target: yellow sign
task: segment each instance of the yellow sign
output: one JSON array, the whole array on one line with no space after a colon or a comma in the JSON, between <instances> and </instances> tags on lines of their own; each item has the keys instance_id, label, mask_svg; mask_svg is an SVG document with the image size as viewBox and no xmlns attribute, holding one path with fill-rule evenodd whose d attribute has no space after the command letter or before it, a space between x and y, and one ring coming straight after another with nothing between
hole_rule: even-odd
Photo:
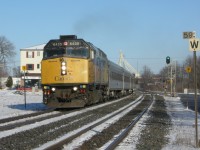
<instances>
[{"instance_id":1,"label":"yellow sign","mask_svg":"<svg viewBox=\"0 0 200 150\"><path fill-rule=\"evenodd\" d=\"M26 66L22 66L22 70L25 71L26 70Z\"/></svg>"},{"instance_id":2,"label":"yellow sign","mask_svg":"<svg viewBox=\"0 0 200 150\"><path fill-rule=\"evenodd\" d=\"M190 73L191 71L191 67L186 67L185 69L187 73Z\"/></svg>"}]
</instances>

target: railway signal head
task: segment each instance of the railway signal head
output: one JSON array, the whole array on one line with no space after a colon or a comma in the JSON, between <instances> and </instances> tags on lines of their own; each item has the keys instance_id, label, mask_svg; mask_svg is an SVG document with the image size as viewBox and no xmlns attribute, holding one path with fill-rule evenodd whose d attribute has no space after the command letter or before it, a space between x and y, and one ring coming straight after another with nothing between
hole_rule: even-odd
<instances>
[{"instance_id":1,"label":"railway signal head","mask_svg":"<svg viewBox=\"0 0 200 150\"><path fill-rule=\"evenodd\" d=\"M166 63L169 64L170 64L170 57L168 55L166 58Z\"/></svg>"}]
</instances>

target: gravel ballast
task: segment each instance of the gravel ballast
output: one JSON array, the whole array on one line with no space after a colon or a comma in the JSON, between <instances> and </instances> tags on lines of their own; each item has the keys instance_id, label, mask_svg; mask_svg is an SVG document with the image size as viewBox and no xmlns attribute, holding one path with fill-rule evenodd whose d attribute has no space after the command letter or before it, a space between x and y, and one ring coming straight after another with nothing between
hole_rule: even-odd
<instances>
[{"instance_id":1,"label":"gravel ballast","mask_svg":"<svg viewBox=\"0 0 200 150\"><path fill-rule=\"evenodd\" d=\"M161 149L168 143L168 139L167 136L169 132L169 130L171 126L171 121L170 117L167 113L167 110L165 102L163 97L161 96L156 95L154 104L150 110L148 115L151 116L143 123L146 125L144 129L141 132L140 138L138 140L136 147L138 150L151 149Z\"/></svg>"}]
</instances>

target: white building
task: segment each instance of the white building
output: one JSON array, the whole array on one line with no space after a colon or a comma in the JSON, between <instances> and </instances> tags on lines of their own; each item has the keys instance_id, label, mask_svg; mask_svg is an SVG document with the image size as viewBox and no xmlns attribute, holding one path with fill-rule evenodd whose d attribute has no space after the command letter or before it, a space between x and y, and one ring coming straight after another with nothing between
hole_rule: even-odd
<instances>
[{"instance_id":1,"label":"white building","mask_svg":"<svg viewBox=\"0 0 200 150\"><path fill-rule=\"evenodd\" d=\"M22 67L22 66L26 66L26 71L25 71L27 74L25 78L26 84L26 86L31 86L29 87L36 86L34 85L40 86L41 80L41 61L43 57L43 52L44 46L47 44L42 44L40 45L39 45L31 47L20 49L20 64L21 72L23 72ZM23 84L23 79L22 81L22 86ZM24 79L24 77L21 78Z\"/></svg>"}]
</instances>

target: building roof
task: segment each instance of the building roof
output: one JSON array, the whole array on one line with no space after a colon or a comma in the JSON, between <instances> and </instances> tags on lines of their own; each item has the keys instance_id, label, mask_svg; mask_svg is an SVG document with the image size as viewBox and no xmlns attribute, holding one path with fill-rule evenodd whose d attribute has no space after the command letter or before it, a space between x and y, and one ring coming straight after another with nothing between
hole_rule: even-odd
<instances>
[{"instance_id":1,"label":"building roof","mask_svg":"<svg viewBox=\"0 0 200 150\"><path fill-rule=\"evenodd\" d=\"M45 45L47 44L45 43L43 44L42 44L30 47L26 48L22 48L21 50L38 50L36 49L40 50L43 50Z\"/></svg>"}]
</instances>

